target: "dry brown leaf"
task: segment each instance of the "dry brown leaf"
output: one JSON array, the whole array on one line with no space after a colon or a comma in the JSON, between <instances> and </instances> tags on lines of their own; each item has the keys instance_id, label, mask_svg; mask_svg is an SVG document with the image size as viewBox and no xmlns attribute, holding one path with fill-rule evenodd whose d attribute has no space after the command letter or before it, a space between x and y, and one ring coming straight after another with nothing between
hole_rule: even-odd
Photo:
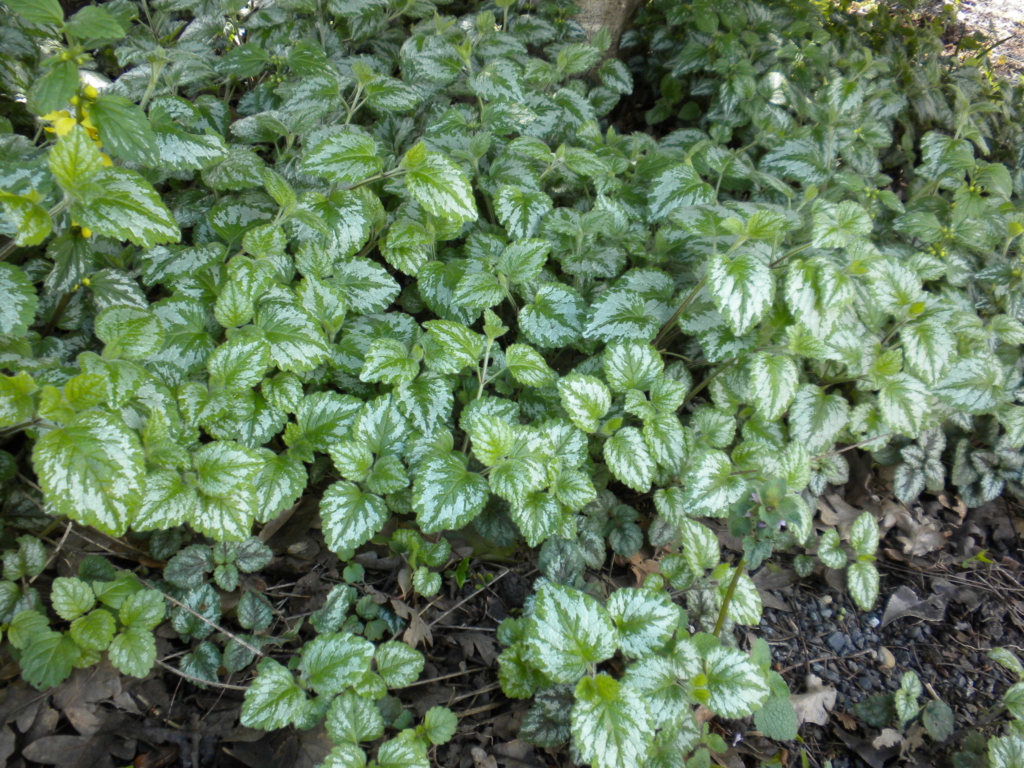
<instances>
[{"instance_id":1,"label":"dry brown leaf","mask_svg":"<svg viewBox=\"0 0 1024 768\"><path fill-rule=\"evenodd\" d=\"M882 505L881 534L885 535L891 528L896 527L901 532L896 538L903 546L903 554L913 557L920 557L943 547L949 534L941 531L941 523L936 517L926 514L923 508L913 510L904 505L887 499Z\"/></svg>"},{"instance_id":2,"label":"dry brown leaf","mask_svg":"<svg viewBox=\"0 0 1024 768\"><path fill-rule=\"evenodd\" d=\"M409 625L403 634L403 641L413 648L417 647L421 642L429 646L433 646L433 636L429 626L418 613L403 601L394 597L390 602L397 615L409 621Z\"/></svg>"},{"instance_id":3,"label":"dry brown leaf","mask_svg":"<svg viewBox=\"0 0 1024 768\"><path fill-rule=\"evenodd\" d=\"M471 754L475 768L498 768L497 762L494 757L489 755L480 747L473 747L471 750Z\"/></svg>"},{"instance_id":4,"label":"dry brown leaf","mask_svg":"<svg viewBox=\"0 0 1024 768\"><path fill-rule=\"evenodd\" d=\"M941 621L945 616L947 604L947 597L943 594L934 594L922 600L912 589L904 585L900 587L891 595L882 618L881 626L884 627L897 619L909 616L930 621Z\"/></svg>"},{"instance_id":5,"label":"dry brown leaf","mask_svg":"<svg viewBox=\"0 0 1024 768\"><path fill-rule=\"evenodd\" d=\"M818 509L821 521L830 526L836 526L841 539L848 540L849 530L853 522L865 511L852 506L839 496L835 494L831 494L818 500Z\"/></svg>"},{"instance_id":6,"label":"dry brown leaf","mask_svg":"<svg viewBox=\"0 0 1024 768\"><path fill-rule=\"evenodd\" d=\"M807 722L820 725L826 725L828 721L828 713L835 704L838 691L830 686L825 686L820 678L812 674L807 676L806 681L807 692L803 694L791 695L790 699L796 711L798 726Z\"/></svg>"},{"instance_id":7,"label":"dry brown leaf","mask_svg":"<svg viewBox=\"0 0 1024 768\"><path fill-rule=\"evenodd\" d=\"M641 587L645 581L648 575L660 573L660 563L656 560L643 557L641 553L638 553L629 559L630 568L636 580L636 586Z\"/></svg>"},{"instance_id":8,"label":"dry brown leaf","mask_svg":"<svg viewBox=\"0 0 1024 768\"><path fill-rule=\"evenodd\" d=\"M23 757L34 762L60 766L60 768L113 768L109 747L110 734L105 737L58 735L41 737L30 744L23 750Z\"/></svg>"},{"instance_id":9,"label":"dry brown leaf","mask_svg":"<svg viewBox=\"0 0 1024 768\"><path fill-rule=\"evenodd\" d=\"M903 738L897 730L890 728L886 728L872 741L872 745L877 749L883 749L901 744Z\"/></svg>"},{"instance_id":10,"label":"dry brown leaf","mask_svg":"<svg viewBox=\"0 0 1024 768\"><path fill-rule=\"evenodd\" d=\"M843 727L853 731L857 726L857 722L855 718L843 712L833 711L831 714L841 723Z\"/></svg>"},{"instance_id":11,"label":"dry brown leaf","mask_svg":"<svg viewBox=\"0 0 1024 768\"><path fill-rule=\"evenodd\" d=\"M860 738L840 728L834 728L833 733L872 768L886 768L887 763L898 754L899 750L894 747L888 747L884 749L877 749L868 741Z\"/></svg>"},{"instance_id":12,"label":"dry brown leaf","mask_svg":"<svg viewBox=\"0 0 1024 768\"><path fill-rule=\"evenodd\" d=\"M905 757L910 753L916 751L924 746L925 742L926 729L919 723L914 723L908 730L904 739L901 745L901 756Z\"/></svg>"},{"instance_id":13,"label":"dry brown leaf","mask_svg":"<svg viewBox=\"0 0 1024 768\"><path fill-rule=\"evenodd\" d=\"M454 638L459 644L467 657L475 655L482 659L486 666L491 666L498 657L501 651L494 636L474 631L462 631L454 634Z\"/></svg>"},{"instance_id":14,"label":"dry brown leaf","mask_svg":"<svg viewBox=\"0 0 1024 768\"><path fill-rule=\"evenodd\" d=\"M787 612L793 610L786 601L773 594L772 590L777 590L790 586L795 580L796 576L794 571L787 569L773 568L767 566L760 569L751 579L759 592L763 606Z\"/></svg>"}]
</instances>

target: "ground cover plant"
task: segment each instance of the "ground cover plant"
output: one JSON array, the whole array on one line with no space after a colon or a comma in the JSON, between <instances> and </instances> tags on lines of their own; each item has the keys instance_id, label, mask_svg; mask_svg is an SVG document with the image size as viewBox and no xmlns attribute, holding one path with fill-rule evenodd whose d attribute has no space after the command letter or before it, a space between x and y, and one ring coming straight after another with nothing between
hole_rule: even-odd
<instances>
[{"instance_id":1,"label":"ground cover plant","mask_svg":"<svg viewBox=\"0 0 1024 768\"><path fill-rule=\"evenodd\" d=\"M1019 86L991 77L983 59L945 55L937 26L915 26L882 8L851 17L843 6L808 2L648 3L622 45L624 60L603 57L608 35L587 42L568 3L437 4L426 0L285 0L255 7L239 1L119 0L67 9L55 0L8 0L0 18L0 228L0 476L5 494L0 619L6 651L26 681L43 691L105 658L124 674L144 678L158 661L154 631L169 627L181 650L174 669L197 686L244 680L241 724L267 730L325 724L335 745L323 766L425 766L458 727L452 710L437 706L417 722L394 695L421 675L424 655L397 638L407 623L361 584L358 552L390 552L407 566L403 595L426 603L450 580L462 587L487 548L520 547L541 571L523 613L500 624L499 682L506 697L532 700L519 737L593 765L704 766L727 745L696 711L752 721L765 736L789 742L799 735L789 690L762 639L741 650L738 629L758 624L763 606L749 574L781 554L805 576L822 567L844 572L850 597L865 611L878 601L878 522L867 511L845 527L815 527L815 497L847 480L849 450L892 468L899 500L953 486L969 507L1023 490L1024 408L1021 404L1023 144ZM242 582L275 556L259 535L302 503L315 505L321 534L346 574L307 622L281 627L268 600ZM54 579L52 538L76 525L133 541L153 566L132 571L95 556ZM919 716L938 742L951 735L942 707L918 708L919 687L909 675L894 702L900 729ZM645 550L660 564L640 586L615 589L593 575ZM993 766L1020 765L1024 734L1013 724L977 757ZM717 530L743 542L735 559L723 554ZM1011 653L997 659L1019 674Z\"/></svg>"}]
</instances>

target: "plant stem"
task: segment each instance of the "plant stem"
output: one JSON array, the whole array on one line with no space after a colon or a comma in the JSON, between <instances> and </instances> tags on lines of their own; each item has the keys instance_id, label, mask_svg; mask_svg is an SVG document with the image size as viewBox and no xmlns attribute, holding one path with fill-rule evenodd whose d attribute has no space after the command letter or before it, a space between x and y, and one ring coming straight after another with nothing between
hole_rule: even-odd
<instances>
[{"instance_id":1,"label":"plant stem","mask_svg":"<svg viewBox=\"0 0 1024 768\"><path fill-rule=\"evenodd\" d=\"M4 261L15 250L19 247L16 238L13 238L0 248L0 261ZM47 212L52 219L63 212L70 204L69 198L65 197Z\"/></svg>"},{"instance_id":2,"label":"plant stem","mask_svg":"<svg viewBox=\"0 0 1024 768\"><path fill-rule=\"evenodd\" d=\"M669 319L665 322L654 341L656 347L662 343L668 334L675 326L676 321L694 300L706 283L707 279L707 274L698 282Z\"/></svg>"},{"instance_id":3,"label":"plant stem","mask_svg":"<svg viewBox=\"0 0 1024 768\"><path fill-rule=\"evenodd\" d=\"M713 633L715 637L719 637L724 624L727 613L739 581L739 579L745 567L745 558L741 557L730 582L719 613Z\"/></svg>"},{"instance_id":4,"label":"plant stem","mask_svg":"<svg viewBox=\"0 0 1024 768\"><path fill-rule=\"evenodd\" d=\"M390 178L406 173L406 169L402 168L397 168L374 175L343 188L346 190L352 190L373 182Z\"/></svg>"}]
</instances>

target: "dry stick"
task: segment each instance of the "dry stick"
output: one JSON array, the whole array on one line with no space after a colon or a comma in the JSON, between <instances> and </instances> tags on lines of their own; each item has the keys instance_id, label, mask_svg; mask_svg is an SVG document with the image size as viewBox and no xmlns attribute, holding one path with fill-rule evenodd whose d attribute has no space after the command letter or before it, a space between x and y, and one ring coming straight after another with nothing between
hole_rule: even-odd
<instances>
[{"instance_id":1,"label":"dry stick","mask_svg":"<svg viewBox=\"0 0 1024 768\"><path fill-rule=\"evenodd\" d=\"M467 693L449 700L448 703L450 705L462 700L483 694L500 688L500 684L496 683L473 692Z\"/></svg>"},{"instance_id":2,"label":"dry stick","mask_svg":"<svg viewBox=\"0 0 1024 768\"><path fill-rule=\"evenodd\" d=\"M221 633L233 640L260 657L264 656L263 652L214 622L208 619L190 607L164 593L145 580L136 575L136 578L145 586L150 589L161 592L164 598L176 606L183 609Z\"/></svg>"},{"instance_id":3,"label":"dry stick","mask_svg":"<svg viewBox=\"0 0 1024 768\"><path fill-rule=\"evenodd\" d=\"M248 687L215 682L193 676L187 673L183 672L179 669L159 659L155 659L156 663L165 669L183 678L192 682L224 689L242 691L249 691Z\"/></svg>"},{"instance_id":4,"label":"dry stick","mask_svg":"<svg viewBox=\"0 0 1024 768\"><path fill-rule=\"evenodd\" d=\"M487 671L491 668L483 667L479 667L460 672L452 673L445 675L411 683L410 685L404 686L404 688L414 687L437 682L443 680L457 677L483 671Z\"/></svg>"},{"instance_id":5,"label":"dry stick","mask_svg":"<svg viewBox=\"0 0 1024 768\"><path fill-rule=\"evenodd\" d=\"M834 656L822 657L801 661L798 663L785 668L779 671L779 674L783 674L798 667L814 663L825 662L840 659L854 658L874 653L874 649L869 649L844 656Z\"/></svg>"},{"instance_id":6,"label":"dry stick","mask_svg":"<svg viewBox=\"0 0 1024 768\"><path fill-rule=\"evenodd\" d=\"M475 591L460 601L433 620L428 626L432 627L438 623L443 618L459 608L464 604L478 596L478 592ZM510 569L506 569L503 573L491 581L487 586L492 586L511 572ZM431 606L429 605L420 612L421 617L424 611Z\"/></svg>"},{"instance_id":7,"label":"dry stick","mask_svg":"<svg viewBox=\"0 0 1024 768\"><path fill-rule=\"evenodd\" d=\"M72 522L69 520L64 533L44 567L44 572L52 564L63 547L71 531L72 526ZM42 571L40 573L30 579L28 583L31 585Z\"/></svg>"}]
</instances>

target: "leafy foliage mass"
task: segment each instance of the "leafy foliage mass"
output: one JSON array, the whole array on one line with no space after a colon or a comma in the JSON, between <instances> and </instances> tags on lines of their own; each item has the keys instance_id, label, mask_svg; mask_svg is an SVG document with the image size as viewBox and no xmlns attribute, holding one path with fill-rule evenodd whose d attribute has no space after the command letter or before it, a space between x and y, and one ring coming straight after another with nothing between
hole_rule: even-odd
<instances>
[{"instance_id":1,"label":"leafy foliage mass","mask_svg":"<svg viewBox=\"0 0 1024 768\"><path fill-rule=\"evenodd\" d=\"M1024 306L1019 250L1024 169L1018 89L990 77L981 60L945 59L936 31L877 10L855 19L810 2L648 3L623 43L629 63L606 57L607 32L588 43L568 6L509 1L443 13L432 0L286 0L254 9L241 1L113 0L66 16L57 0L6 0L0 62L7 117L0 119L0 231L11 239L0 255L0 469L8 528L32 532L8 543L0 592L0 619L27 681L43 689L107 655L125 674L146 675L156 660L152 631L165 617L191 649L180 670L200 685L256 665L241 719L254 728L326 725L337 745L325 767L365 765L363 745L401 731L375 748L378 766L427 766L427 748L452 738L455 716L438 707L415 729L388 692L416 681L422 654L383 635L401 631L401 619L345 583L309 621L316 632L287 667L267 652L299 633L270 637L271 606L248 590L237 601L238 634L219 635L220 597L271 557L253 531L302 499L317 501L325 543L345 562L368 543L387 545L410 563L414 593L436 595L452 553L444 533L471 530L478 541L538 547L542 578L527 613L501 625L500 680L507 696L534 699L522 735L545 747L570 741L582 763L671 767L725 745L693 718L697 704L729 719L753 714L767 735L794 739L797 721L765 643L738 651L730 629L759 623L761 602L748 573L778 549L796 551L798 569L845 568L851 598L867 610L878 598L877 526L869 513L842 530L814 530L814 497L848 478L847 445L895 467L897 494L907 502L952 480L972 506L1006 491L1023 495L1024 406L1019 403ZM93 559L51 585L52 617L33 582L47 566L35 507L117 537L132 531L167 568L152 584ZM608 595L583 574L649 545L660 553L661 574ZM720 518L745 547L740 562L722 563L717 536L701 518ZM912 680L896 704L900 726L919 715ZM647 99L646 125L627 125ZM192 530L211 542L184 546Z\"/></svg>"}]
</instances>

